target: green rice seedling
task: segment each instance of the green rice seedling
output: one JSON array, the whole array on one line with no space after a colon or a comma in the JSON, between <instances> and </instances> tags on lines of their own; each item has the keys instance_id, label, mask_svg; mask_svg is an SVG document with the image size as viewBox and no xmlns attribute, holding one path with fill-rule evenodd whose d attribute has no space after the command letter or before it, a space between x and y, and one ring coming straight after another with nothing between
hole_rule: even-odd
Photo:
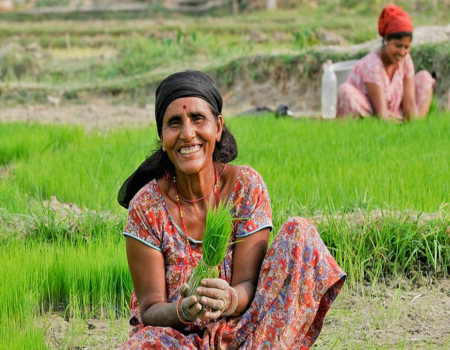
<instances>
[{"instance_id":1,"label":"green rice seedling","mask_svg":"<svg viewBox=\"0 0 450 350\"><path fill-rule=\"evenodd\" d=\"M209 210L207 214L205 232L203 239L203 256L189 280L189 289L188 294L193 295L203 279L208 278L217 278L219 275L218 265L221 263L225 256L232 229L232 219L229 206L221 202L216 209Z\"/></svg>"}]
</instances>

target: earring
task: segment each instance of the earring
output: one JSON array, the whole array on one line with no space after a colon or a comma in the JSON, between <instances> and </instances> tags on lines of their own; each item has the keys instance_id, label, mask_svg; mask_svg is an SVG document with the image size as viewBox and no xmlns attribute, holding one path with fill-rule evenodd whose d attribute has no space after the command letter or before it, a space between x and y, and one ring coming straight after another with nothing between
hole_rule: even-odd
<instances>
[{"instance_id":1,"label":"earring","mask_svg":"<svg viewBox=\"0 0 450 350\"><path fill-rule=\"evenodd\" d=\"M164 147L162 145L162 151L165 152L166 151Z\"/></svg>"}]
</instances>

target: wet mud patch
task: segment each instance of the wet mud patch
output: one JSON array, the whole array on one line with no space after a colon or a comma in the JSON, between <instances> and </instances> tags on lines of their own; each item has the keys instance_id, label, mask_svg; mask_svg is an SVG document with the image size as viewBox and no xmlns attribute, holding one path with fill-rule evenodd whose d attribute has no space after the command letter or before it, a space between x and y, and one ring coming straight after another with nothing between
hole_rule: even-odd
<instances>
[{"instance_id":1,"label":"wet mud patch","mask_svg":"<svg viewBox=\"0 0 450 350\"><path fill-rule=\"evenodd\" d=\"M40 318L37 322L39 327L46 329L45 334L46 342L50 349L114 349L127 339L128 329L127 319L115 319L117 320L92 318L86 319L72 318L70 319L62 314L56 313L49 313Z\"/></svg>"},{"instance_id":2,"label":"wet mud patch","mask_svg":"<svg viewBox=\"0 0 450 350\"><path fill-rule=\"evenodd\" d=\"M336 341L335 349L391 349L395 348L414 349L444 349L450 347L450 327L448 327L448 320L450 316L450 279L436 281L434 284L420 287L408 285L396 288L391 288L379 285L371 287L366 287L363 293L344 289L332 307L324 323L323 331L316 344L315 349L330 349Z\"/></svg>"},{"instance_id":3,"label":"wet mud patch","mask_svg":"<svg viewBox=\"0 0 450 350\"><path fill-rule=\"evenodd\" d=\"M54 106L50 104L42 105L17 106L15 107L3 108L0 114L0 122L23 122L28 123L37 122L43 124L59 124L78 125L83 127L89 131L94 129L98 130L107 131L121 127L127 127L148 125L154 122L154 105L148 105L142 108L136 106L120 105L113 105L112 101L100 100L91 100L88 105L68 105Z\"/></svg>"},{"instance_id":4,"label":"wet mud patch","mask_svg":"<svg viewBox=\"0 0 450 350\"><path fill-rule=\"evenodd\" d=\"M447 322L450 317L450 280L446 279L421 287L411 286L405 280L400 283L401 287L393 288L385 285L367 286L362 290L357 291L344 288L327 315L322 331L313 349L391 349L395 348L414 349L444 349L450 347L450 329ZM51 349L112 349L118 346L128 338L129 328L126 317L114 320L104 318L76 319L66 319L63 314L49 313L37 320L40 327L46 327L46 340Z\"/></svg>"}]
</instances>

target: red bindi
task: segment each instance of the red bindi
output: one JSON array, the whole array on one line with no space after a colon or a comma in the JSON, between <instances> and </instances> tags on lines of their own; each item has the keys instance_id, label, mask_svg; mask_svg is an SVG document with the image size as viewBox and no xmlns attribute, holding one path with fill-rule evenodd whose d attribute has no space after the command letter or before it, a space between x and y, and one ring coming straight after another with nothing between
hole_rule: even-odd
<instances>
[{"instance_id":1,"label":"red bindi","mask_svg":"<svg viewBox=\"0 0 450 350\"><path fill-rule=\"evenodd\" d=\"M188 107L185 105L183 105L183 109L186 109Z\"/></svg>"}]
</instances>

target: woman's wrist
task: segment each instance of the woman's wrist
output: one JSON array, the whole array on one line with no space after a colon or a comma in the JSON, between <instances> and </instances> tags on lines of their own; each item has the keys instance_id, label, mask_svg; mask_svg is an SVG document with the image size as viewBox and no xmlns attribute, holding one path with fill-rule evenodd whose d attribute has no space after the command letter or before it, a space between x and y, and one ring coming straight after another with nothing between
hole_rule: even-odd
<instances>
[{"instance_id":1,"label":"woman's wrist","mask_svg":"<svg viewBox=\"0 0 450 350\"><path fill-rule=\"evenodd\" d=\"M190 320L186 314L182 306L182 301L183 299L184 298L180 297L177 303L177 307L176 308L178 319L184 324L188 325L192 323L193 321L194 320Z\"/></svg>"},{"instance_id":2,"label":"woman's wrist","mask_svg":"<svg viewBox=\"0 0 450 350\"><path fill-rule=\"evenodd\" d=\"M232 287L230 285L229 290L229 304L227 308L222 312L222 316L229 316L233 314L236 310L238 305L238 296L236 290Z\"/></svg>"}]
</instances>

